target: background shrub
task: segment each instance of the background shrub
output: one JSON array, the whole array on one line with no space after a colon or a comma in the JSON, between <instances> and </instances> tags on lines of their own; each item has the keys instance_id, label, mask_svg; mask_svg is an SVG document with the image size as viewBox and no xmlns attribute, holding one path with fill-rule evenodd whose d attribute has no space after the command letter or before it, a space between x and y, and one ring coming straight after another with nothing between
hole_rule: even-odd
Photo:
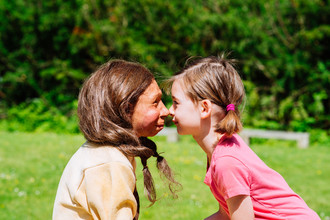
<instances>
[{"instance_id":1,"label":"background shrub","mask_svg":"<svg viewBox=\"0 0 330 220\"><path fill-rule=\"evenodd\" d=\"M153 1L149 0L131 1L127 0L117 1L64 0L42 1L2 0L0 6L0 120L11 120L11 128L17 122L15 118L24 107L24 115L30 110L32 115L35 107L47 109L58 118L52 120L63 121L72 119L61 119L60 115L67 118L75 111L73 103L76 99L83 80L99 65L112 58L120 58L143 63L157 75L157 81L169 76L181 68L188 57L216 55L223 51L232 52L231 57L239 59L238 69L244 81L248 97L245 108L245 126L303 131L313 128L329 129L329 97L330 79L328 54L330 53L328 44L330 33L329 17L330 7L326 0L299 0L295 1L277 0L264 1L258 0L235 0L229 1L203 0L193 0ZM29 130L39 126L46 127L44 119L51 118L44 112L41 120L34 117L35 121L22 130ZM168 106L171 100L167 96L163 98ZM39 100L36 105L33 100Z\"/></svg>"}]
</instances>

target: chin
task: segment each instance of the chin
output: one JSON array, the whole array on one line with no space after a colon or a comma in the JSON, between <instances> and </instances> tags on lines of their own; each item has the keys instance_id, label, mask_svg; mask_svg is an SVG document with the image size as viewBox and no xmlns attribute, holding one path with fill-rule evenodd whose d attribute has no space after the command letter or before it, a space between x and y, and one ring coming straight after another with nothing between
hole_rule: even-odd
<instances>
[{"instance_id":1,"label":"chin","mask_svg":"<svg viewBox=\"0 0 330 220\"><path fill-rule=\"evenodd\" d=\"M158 133L159 132L151 134L150 134L146 137L152 137L157 135Z\"/></svg>"},{"instance_id":2,"label":"chin","mask_svg":"<svg viewBox=\"0 0 330 220\"><path fill-rule=\"evenodd\" d=\"M177 133L180 135L187 135L183 130L177 127Z\"/></svg>"},{"instance_id":3,"label":"chin","mask_svg":"<svg viewBox=\"0 0 330 220\"><path fill-rule=\"evenodd\" d=\"M152 137L158 134L162 129L158 129L156 130L152 132L151 132L144 137Z\"/></svg>"},{"instance_id":4,"label":"chin","mask_svg":"<svg viewBox=\"0 0 330 220\"><path fill-rule=\"evenodd\" d=\"M177 127L177 133L180 135L192 135L192 132L189 132L189 130L181 128L182 127Z\"/></svg>"}]
</instances>

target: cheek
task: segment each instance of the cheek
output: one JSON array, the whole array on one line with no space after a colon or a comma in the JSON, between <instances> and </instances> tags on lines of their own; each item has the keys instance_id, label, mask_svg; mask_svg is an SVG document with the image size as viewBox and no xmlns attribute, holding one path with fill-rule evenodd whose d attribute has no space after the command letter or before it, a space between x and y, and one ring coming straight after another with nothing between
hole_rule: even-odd
<instances>
[{"instance_id":1,"label":"cheek","mask_svg":"<svg viewBox=\"0 0 330 220\"><path fill-rule=\"evenodd\" d=\"M185 112L183 107L181 106L179 107L175 110L175 118L176 116L179 120L179 118L183 118L188 115L190 115L186 113L188 112Z\"/></svg>"},{"instance_id":2,"label":"cheek","mask_svg":"<svg viewBox=\"0 0 330 220\"><path fill-rule=\"evenodd\" d=\"M143 116L143 127L147 127L154 126L157 122L159 118L160 113L158 111L154 110L150 110L146 112L145 113Z\"/></svg>"}]
</instances>

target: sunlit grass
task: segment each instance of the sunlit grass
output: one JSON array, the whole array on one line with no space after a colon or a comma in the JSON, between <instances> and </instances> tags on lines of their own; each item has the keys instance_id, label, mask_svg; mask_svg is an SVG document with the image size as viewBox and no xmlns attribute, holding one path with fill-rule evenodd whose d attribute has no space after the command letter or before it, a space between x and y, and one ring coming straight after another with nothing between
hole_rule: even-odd
<instances>
[{"instance_id":1,"label":"sunlit grass","mask_svg":"<svg viewBox=\"0 0 330 220\"><path fill-rule=\"evenodd\" d=\"M66 164L72 155L84 141L83 135L66 135L47 133L37 134L0 132L0 219L51 219L52 209L58 183L62 172ZM155 180L157 188L157 195L161 199L148 209L149 203L143 195L143 189L142 168L137 158L137 185L141 200L140 219L202 219L216 211L218 205L207 187L203 182L206 168L206 156L191 137L183 136L178 143L167 143L165 137L154 137L160 151L166 159L176 174L177 180L182 184L183 188L178 194L178 199L172 199L164 183L160 178L155 167L155 158L151 158L148 163ZM283 175L289 184L305 201L313 209L324 219L329 219L330 213L330 174L330 166L329 162L330 146L312 146L307 149L298 149L293 141L269 141L251 140L251 147L268 165Z\"/></svg>"}]
</instances>

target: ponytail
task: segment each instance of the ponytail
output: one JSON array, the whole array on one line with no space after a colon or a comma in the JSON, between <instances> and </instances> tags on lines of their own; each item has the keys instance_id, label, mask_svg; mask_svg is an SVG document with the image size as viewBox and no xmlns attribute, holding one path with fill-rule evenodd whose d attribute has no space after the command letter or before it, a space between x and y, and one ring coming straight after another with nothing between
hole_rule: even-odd
<instances>
[{"instance_id":1,"label":"ponytail","mask_svg":"<svg viewBox=\"0 0 330 220\"><path fill-rule=\"evenodd\" d=\"M227 106L227 111L225 117L216 125L215 130L215 131L230 137L235 133L239 133L242 129L243 128L239 115L239 111L234 109L229 109L229 111Z\"/></svg>"}]
</instances>

